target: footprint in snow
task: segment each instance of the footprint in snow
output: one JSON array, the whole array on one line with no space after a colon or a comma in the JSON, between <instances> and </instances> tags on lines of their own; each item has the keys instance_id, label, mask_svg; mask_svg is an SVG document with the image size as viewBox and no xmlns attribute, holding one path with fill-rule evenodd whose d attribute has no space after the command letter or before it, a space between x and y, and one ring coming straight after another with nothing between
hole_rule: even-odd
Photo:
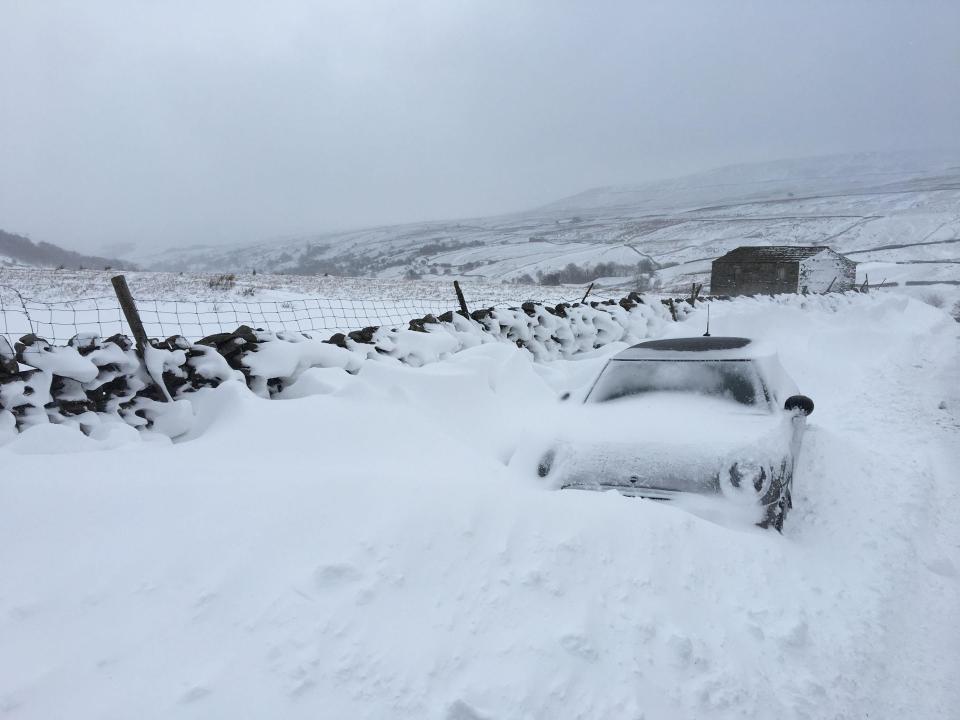
<instances>
[{"instance_id":1,"label":"footprint in snow","mask_svg":"<svg viewBox=\"0 0 960 720\"><path fill-rule=\"evenodd\" d=\"M488 716L482 714L473 707L459 698L450 705L445 716L445 720L488 720Z\"/></svg>"},{"instance_id":2,"label":"footprint in snow","mask_svg":"<svg viewBox=\"0 0 960 720\"><path fill-rule=\"evenodd\" d=\"M693 644L689 637L678 634L673 634L667 642L676 663L681 666L685 666L691 663L693 656Z\"/></svg>"},{"instance_id":3,"label":"footprint in snow","mask_svg":"<svg viewBox=\"0 0 960 720\"><path fill-rule=\"evenodd\" d=\"M209 695L212 691L207 687L200 685L195 685L190 688L180 696L179 704L189 704L200 700Z\"/></svg>"},{"instance_id":4,"label":"footprint in snow","mask_svg":"<svg viewBox=\"0 0 960 720\"><path fill-rule=\"evenodd\" d=\"M946 557L941 557L929 562L924 563L927 569L932 572L943 577L953 578L957 577L957 570L953 563Z\"/></svg>"},{"instance_id":5,"label":"footprint in snow","mask_svg":"<svg viewBox=\"0 0 960 720\"><path fill-rule=\"evenodd\" d=\"M585 636L577 634L566 634L560 638L560 646L569 653L590 662L595 662L599 656L597 651Z\"/></svg>"},{"instance_id":6,"label":"footprint in snow","mask_svg":"<svg viewBox=\"0 0 960 720\"><path fill-rule=\"evenodd\" d=\"M354 565L347 563L334 563L318 566L314 571L313 575L316 586L321 589L326 589L338 587L354 583L360 581L363 576L361 571Z\"/></svg>"}]
</instances>

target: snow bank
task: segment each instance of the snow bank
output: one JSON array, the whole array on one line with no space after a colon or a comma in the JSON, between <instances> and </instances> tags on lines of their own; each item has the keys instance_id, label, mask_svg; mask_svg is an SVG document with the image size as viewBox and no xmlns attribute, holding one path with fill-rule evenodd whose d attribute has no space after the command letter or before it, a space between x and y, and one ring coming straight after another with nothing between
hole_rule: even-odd
<instances>
[{"instance_id":1,"label":"snow bank","mask_svg":"<svg viewBox=\"0 0 960 720\"><path fill-rule=\"evenodd\" d=\"M408 328L371 327L322 339L299 333L276 333L242 326L235 331L211 336L195 343L178 336L162 341L154 340L146 350L147 363L142 362L128 338L118 335L104 340L92 335L78 335L65 346L57 347L33 335L24 336L12 349L5 340L0 351L6 365L0 372L0 443L18 430L49 422L73 425L90 434L106 414L139 428L177 437L190 431L192 412L185 400L198 390L241 381L260 397L273 397L296 385L305 371L317 368L337 368L353 374L369 361L391 360L419 368L485 343L507 343L528 351L537 363L576 357L618 344L630 344L666 333L706 304L645 299L633 293L620 300L551 305L527 303L515 308L487 308L465 315L453 312L411 320ZM710 305L767 308L775 305L834 312L845 308L875 302L873 298L852 293L845 295L744 298Z\"/></svg>"},{"instance_id":2,"label":"snow bank","mask_svg":"<svg viewBox=\"0 0 960 720\"><path fill-rule=\"evenodd\" d=\"M0 354L5 364L0 372L0 441L36 424L52 423L74 425L90 434L106 414L137 427L176 437L190 431L192 411L183 399L193 392L231 381L244 381L255 394L268 398L294 385L305 371L315 368L338 368L354 374L367 360L390 359L419 368L485 342L508 342L528 350L540 361L572 356L619 342L632 342L661 333L671 315L658 300L647 305L639 295L621 300L551 306L527 303L520 308L480 310L468 318L454 313L412 320L409 328L368 328L323 340L304 334L271 332L244 327L192 343L177 335L165 341L153 341L145 350L146 363L141 360L127 337L115 336L104 340L92 335L78 335L61 348L33 335L24 336L12 349L4 339ZM17 364L32 368L21 371Z\"/></svg>"},{"instance_id":3,"label":"snow bank","mask_svg":"<svg viewBox=\"0 0 960 720\"><path fill-rule=\"evenodd\" d=\"M736 301L712 306L717 333L748 334L775 342L791 375L817 402L797 468L794 510L782 536L742 524L718 524L670 505L600 493L552 492L504 464L539 429L546 434L578 423L556 394L583 387L621 342L567 359L540 361L508 342L484 342L418 369L394 359L361 362L358 373L334 367L307 369L272 402L231 381L191 395L196 417L187 441L174 443L119 423L130 434L99 439L66 427L34 426L0 450L0 489L4 511L0 537L0 712L14 718L229 718L248 717L464 720L611 718L742 720L844 718L953 718L960 703L960 574L957 467L960 396L957 327L942 311L898 298L841 300ZM677 335L702 333L703 309L664 329ZM338 362L360 355L330 346ZM702 432L690 422L677 433Z\"/></svg>"},{"instance_id":4,"label":"snow bank","mask_svg":"<svg viewBox=\"0 0 960 720\"><path fill-rule=\"evenodd\" d=\"M50 423L77 427L90 436L102 425L120 421L137 428L151 429L170 437L181 435L189 429L192 412L189 402L175 401L173 396L201 387L214 387L224 381L241 377L211 348L192 345L180 338L157 343L147 351L151 367L142 362L129 339L122 336L114 336L105 340L92 335L74 337L67 346L55 347L35 336L25 336L12 348L6 343L0 343L0 357L6 358L0 370L0 441L5 427L8 440L11 428L21 430ZM158 385L156 377L162 377L164 388Z\"/></svg>"}]
</instances>

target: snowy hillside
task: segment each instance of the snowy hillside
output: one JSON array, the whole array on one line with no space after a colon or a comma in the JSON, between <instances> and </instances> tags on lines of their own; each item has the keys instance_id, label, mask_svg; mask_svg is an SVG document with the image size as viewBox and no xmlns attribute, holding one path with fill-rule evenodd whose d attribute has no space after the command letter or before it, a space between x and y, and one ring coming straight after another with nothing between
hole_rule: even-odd
<instances>
[{"instance_id":1,"label":"snowy hillside","mask_svg":"<svg viewBox=\"0 0 960 720\"><path fill-rule=\"evenodd\" d=\"M13 718L427 718L441 720L608 718L676 719L954 718L960 701L960 532L957 482L960 391L958 325L940 310L895 294L873 294L846 303L751 300L712 304L715 333L752 335L776 343L785 367L816 403L795 477L795 507L782 536L742 523L694 515L667 504L608 494L549 490L508 462L518 451L576 420L575 408L557 405L558 392L584 387L617 345L572 359L540 363L510 343L483 344L417 370L383 357L351 375L337 368L307 370L282 399L261 400L237 382L202 392L193 400L197 423L189 438L176 443L123 426L95 441L64 425L35 426L0 448L0 491L6 511L0 530L0 714ZM674 335L701 334L702 310L667 329ZM693 421L677 432L710 433Z\"/></svg>"},{"instance_id":2,"label":"snowy hillside","mask_svg":"<svg viewBox=\"0 0 960 720\"><path fill-rule=\"evenodd\" d=\"M741 244L826 244L860 262L861 279L869 275L872 282L960 281L960 153L939 153L843 156L736 166L667 181L592 190L529 212L491 218L413 224L276 240L240 249L202 248L170 251L138 259L147 267L167 269L266 271L389 277L456 275L491 281L536 279L538 272L552 273L572 264L585 268L610 263L611 284L630 285L640 261L658 268L656 276L665 289L688 288L691 281L709 281L709 260Z\"/></svg>"},{"instance_id":3,"label":"snowy hillside","mask_svg":"<svg viewBox=\"0 0 960 720\"><path fill-rule=\"evenodd\" d=\"M116 268L129 267L130 263L124 263L115 259L86 255L67 250L47 242L34 243L30 238L0 230L0 269L12 267L69 268L74 269L111 267Z\"/></svg>"}]
</instances>

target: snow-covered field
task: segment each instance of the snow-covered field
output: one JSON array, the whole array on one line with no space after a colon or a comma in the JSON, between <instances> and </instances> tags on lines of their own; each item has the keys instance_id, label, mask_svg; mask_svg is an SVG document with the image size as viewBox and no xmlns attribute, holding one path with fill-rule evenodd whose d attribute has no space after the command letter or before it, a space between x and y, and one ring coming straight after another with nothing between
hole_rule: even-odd
<instances>
[{"instance_id":1,"label":"snow-covered field","mask_svg":"<svg viewBox=\"0 0 960 720\"><path fill-rule=\"evenodd\" d=\"M450 274L486 282L516 279L559 270L572 263L581 267L610 262L628 268L646 259L656 266L655 280L667 292L685 291L693 281L709 286L710 260L742 245L826 245L863 264L860 281L869 273L872 282L960 282L960 155L955 150L938 152L844 155L729 166L684 177L635 185L595 188L540 208L504 216L420 223L273 239L245 247L210 246L142 252L132 259L145 267L163 269L321 272L336 267L335 273L401 278L412 272L435 278ZM630 283L632 272L611 280L612 284Z\"/></svg>"},{"instance_id":2,"label":"snow-covered field","mask_svg":"<svg viewBox=\"0 0 960 720\"><path fill-rule=\"evenodd\" d=\"M243 324L275 331L330 333L353 331L370 325L406 326L409 320L430 313L436 315L458 307L451 280L396 280L292 275L236 274L228 284L219 283L220 273L125 272L149 337L165 338L177 333L193 340L215 333L231 331ZM78 333L93 333L103 337L129 332L110 282L113 271L0 268L0 334L12 343L30 331L61 345ZM464 279L460 282L470 310L495 306L516 306L528 300L551 303L580 301L587 288L580 286L543 286ZM899 287L894 292L915 297L960 316L960 288L950 285ZM620 288L594 287L589 299L619 298L634 288L629 285ZM883 267L870 278L873 283L897 276ZM874 292L891 292L888 287Z\"/></svg>"},{"instance_id":3,"label":"snow-covered field","mask_svg":"<svg viewBox=\"0 0 960 720\"><path fill-rule=\"evenodd\" d=\"M928 286L953 298L960 292L960 154L951 152L833 156L732 166L685 177L631 186L597 188L528 212L467 220L417 223L271 240L244 247L199 247L141 251L132 258L144 267L213 272L128 272L128 278L150 334L162 336L179 333L194 339L245 324L276 330L338 332L374 325L404 325L410 318L455 308L451 280L459 278L471 308L534 301L578 300L586 286L547 287L531 284L540 272L551 274L576 264L583 278L596 278L595 296L621 296L643 283L670 295L687 294L695 282L709 292L711 260L740 245L827 245L858 262L857 283L897 285L899 290L921 295ZM111 335L122 330L121 314L109 283L110 271L72 271L9 266L0 257L0 334L14 338L31 331L62 342L78 331ZM225 287L217 280L233 270L238 274ZM32 325L13 289L24 297Z\"/></svg>"},{"instance_id":4,"label":"snow-covered field","mask_svg":"<svg viewBox=\"0 0 960 720\"><path fill-rule=\"evenodd\" d=\"M0 449L0 715L13 718L246 717L499 719L504 718L954 718L960 705L960 487L960 326L943 311L904 296L867 296L836 312L752 299L712 305L713 333L763 337L779 345L782 363L816 404L797 471L794 510L782 535L740 523L711 521L662 503L606 494L548 490L508 462L517 449L576 420L575 408L557 405L557 393L584 386L617 346L574 360L539 363L510 344L485 344L416 370L388 360L367 363L356 376L337 369L309 369L281 400L261 400L236 383L197 394L195 430L177 443L131 429L98 442L64 426L36 426ZM702 333L703 310L668 329L674 335ZM677 432L709 433L694 420Z\"/></svg>"},{"instance_id":5,"label":"snow-covered field","mask_svg":"<svg viewBox=\"0 0 960 720\"><path fill-rule=\"evenodd\" d=\"M149 336L166 337L177 333L194 340L213 333L233 331L240 323L277 331L351 331L371 325L406 325L410 319L458 308L451 280L393 280L295 275L237 274L225 282L221 273L124 272ZM51 341L63 343L78 332L92 332L104 337L128 331L110 281L115 272L90 270L55 270L43 268L0 268L0 333L12 341L32 331ZM580 300L586 287L547 287L464 279L460 284L471 309L519 303L529 300L558 302ZM600 290L593 297L606 297Z\"/></svg>"},{"instance_id":6,"label":"snow-covered field","mask_svg":"<svg viewBox=\"0 0 960 720\"><path fill-rule=\"evenodd\" d=\"M285 300L318 296L357 299L405 300L411 298L453 298L452 278L408 280L328 276L236 273L229 287L218 281L224 273L123 271L132 293L138 300L216 301L228 299L267 300ZM115 296L110 280L117 272L98 270L58 270L23 266L0 268L0 287L17 288L25 297L44 302ZM498 281L487 282L481 279L461 279L460 283L468 300L503 302L543 297L552 298L569 297L570 293L539 285L505 284Z\"/></svg>"}]
</instances>

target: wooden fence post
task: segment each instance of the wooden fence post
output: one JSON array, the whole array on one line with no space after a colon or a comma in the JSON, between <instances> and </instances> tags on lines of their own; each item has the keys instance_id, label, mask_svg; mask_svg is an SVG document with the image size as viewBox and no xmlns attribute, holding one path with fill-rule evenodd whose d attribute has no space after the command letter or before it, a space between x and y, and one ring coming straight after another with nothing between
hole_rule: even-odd
<instances>
[{"instance_id":1,"label":"wooden fence post","mask_svg":"<svg viewBox=\"0 0 960 720\"><path fill-rule=\"evenodd\" d=\"M162 377L155 377L145 357L148 346L148 339L134 300L123 275L111 277L112 284L128 325L136 341L137 354L143 363L147 373L161 389L162 401L173 401L166 387Z\"/></svg>"},{"instance_id":2,"label":"wooden fence post","mask_svg":"<svg viewBox=\"0 0 960 720\"><path fill-rule=\"evenodd\" d=\"M594 285L592 281L583 296L581 300L581 304L585 302L587 297L590 293L591 292Z\"/></svg>"},{"instance_id":3,"label":"wooden fence post","mask_svg":"<svg viewBox=\"0 0 960 720\"><path fill-rule=\"evenodd\" d=\"M673 298L668 298L667 303L671 316L673 321L677 321L678 319L676 307Z\"/></svg>"},{"instance_id":4,"label":"wooden fence post","mask_svg":"<svg viewBox=\"0 0 960 720\"><path fill-rule=\"evenodd\" d=\"M690 306L694 305L697 299L702 288L702 283L698 285L696 282L692 283L691 295L689 301Z\"/></svg>"},{"instance_id":5,"label":"wooden fence post","mask_svg":"<svg viewBox=\"0 0 960 720\"><path fill-rule=\"evenodd\" d=\"M138 354L142 357L147 343L147 337L134 300L123 275L111 277L111 281L127 323L136 342Z\"/></svg>"},{"instance_id":6,"label":"wooden fence post","mask_svg":"<svg viewBox=\"0 0 960 720\"><path fill-rule=\"evenodd\" d=\"M460 307L461 314L465 317L469 317L469 313L466 302L458 281L454 279L453 283L454 287Z\"/></svg>"}]
</instances>

